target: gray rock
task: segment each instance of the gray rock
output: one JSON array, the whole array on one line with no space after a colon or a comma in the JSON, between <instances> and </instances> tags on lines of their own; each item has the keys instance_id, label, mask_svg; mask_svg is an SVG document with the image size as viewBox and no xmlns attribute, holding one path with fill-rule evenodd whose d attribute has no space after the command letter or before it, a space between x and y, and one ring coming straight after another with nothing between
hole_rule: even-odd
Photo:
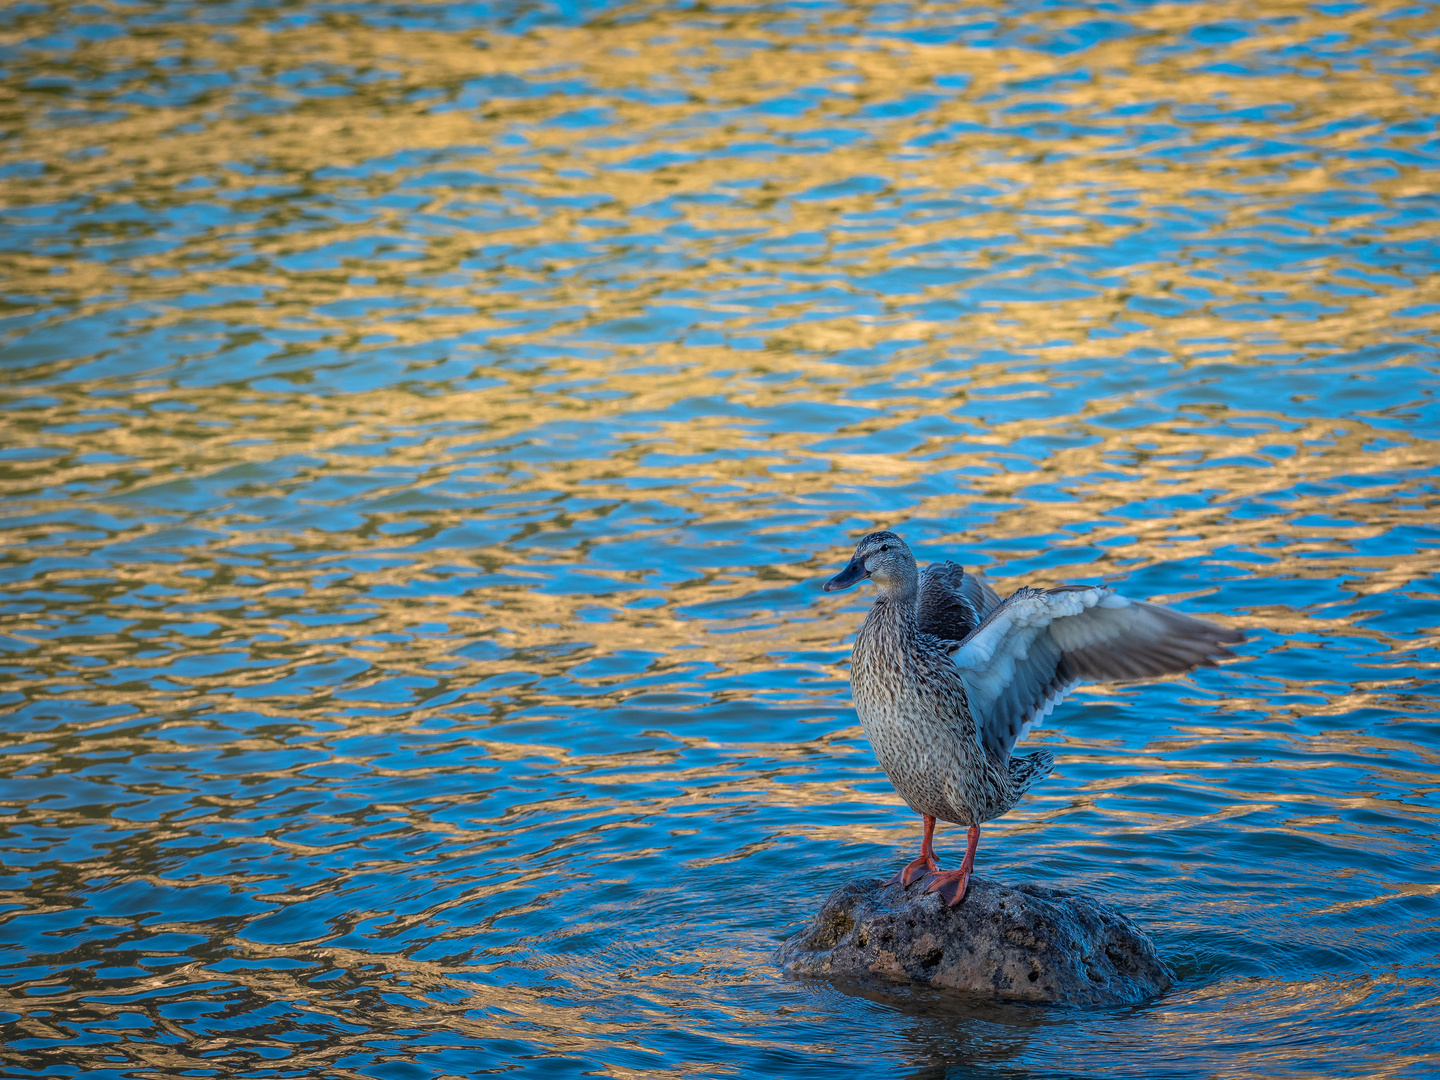
<instances>
[{"instance_id":1,"label":"gray rock","mask_svg":"<svg viewBox=\"0 0 1440 1080\"><path fill-rule=\"evenodd\" d=\"M1014 887L972 877L965 897L956 907L947 909L936 894L924 894L922 885L888 886L879 878L854 880L832 893L810 925L781 945L774 960L793 975L834 979L879 979L937 987L999 1000L1080 1005L1112 1005L1138 1002L1164 993L1173 979L1149 938L1124 916L1087 896L1025 883Z\"/></svg>"}]
</instances>

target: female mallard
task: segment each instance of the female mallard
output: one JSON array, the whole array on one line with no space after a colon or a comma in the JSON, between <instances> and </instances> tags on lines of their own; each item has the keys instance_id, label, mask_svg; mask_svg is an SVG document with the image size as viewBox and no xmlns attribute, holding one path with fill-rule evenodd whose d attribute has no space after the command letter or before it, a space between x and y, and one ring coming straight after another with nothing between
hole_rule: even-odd
<instances>
[{"instance_id":1,"label":"female mallard","mask_svg":"<svg viewBox=\"0 0 1440 1080\"><path fill-rule=\"evenodd\" d=\"M854 704L876 756L896 790L923 820L922 854L891 879L907 886L928 872L926 891L936 891L952 907L964 896L979 838L979 825L1010 811L1033 783L1051 773L1054 757L1047 751L1012 757L1013 747L1080 681L1118 681L1177 674L1235 655L1224 645L1245 640L1243 634L1156 604L1128 600L1105 586L1068 585L1046 590L1023 588L1002 601L985 582L949 562L929 566L922 575L908 546L896 534L884 530L863 537L847 567L825 584L825 591L840 590L869 577L879 592L857 636L852 655L851 678ZM936 819L968 826L967 850L960 869L941 873L931 846Z\"/></svg>"}]
</instances>

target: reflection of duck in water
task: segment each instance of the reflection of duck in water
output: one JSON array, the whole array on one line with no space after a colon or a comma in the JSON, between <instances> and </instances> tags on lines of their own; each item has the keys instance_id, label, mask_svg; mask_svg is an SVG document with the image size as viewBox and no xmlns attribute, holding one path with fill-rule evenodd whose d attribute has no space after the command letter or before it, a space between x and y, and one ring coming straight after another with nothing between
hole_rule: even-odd
<instances>
[{"instance_id":1,"label":"reflection of duck in water","mask_svg":"<svg viewBox=\"0 0 1440 1080\"><path fill-rule=\"evenodd\" d=\"M981 579L946 561L920 572L908 546L896 534L880 531L862 538L848 566L824 585L826 591L842 589L870 577L879 592L855 640L851 677L854 705L879 761L896 790L924 820L921 855L891 879L908 885L928 873L927 891L936 891L951 906L964 896L979 837L979 825L1011 810L1032 784L1050 773L1054 760L1048 751L1012 757L1013 747L1080 681L1118 681L1177 674L1235 655L1224 645L1244 640L1244 634L1155 604L1128 600L1105 586L1070 585L1046 590L1022 588L1004 601ZM966 854L960 869L941 873L931 845L936 819L969 826Z\"/></svg>"}]
</instances>

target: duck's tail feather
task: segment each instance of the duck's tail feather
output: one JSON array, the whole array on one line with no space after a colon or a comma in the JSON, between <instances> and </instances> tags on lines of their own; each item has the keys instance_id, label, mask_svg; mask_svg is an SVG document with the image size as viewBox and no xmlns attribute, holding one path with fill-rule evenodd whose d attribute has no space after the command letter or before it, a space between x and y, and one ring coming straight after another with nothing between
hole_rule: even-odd
<instances>
[{"instance_id":1,"label":"duck's tail feather","mask_svg":"<svg viewBox=\"0 0 1440 1080\"><path fill-rule=\"evenodd\" d=\"M1042 749L1034 753L1021 756L1013 756L1009 759L1008 768L1013 789L1017 795L1022 794L1031 786L1051 773L1054 766L1054 757L1050 751Z\"/></svg>"}]
</instances>

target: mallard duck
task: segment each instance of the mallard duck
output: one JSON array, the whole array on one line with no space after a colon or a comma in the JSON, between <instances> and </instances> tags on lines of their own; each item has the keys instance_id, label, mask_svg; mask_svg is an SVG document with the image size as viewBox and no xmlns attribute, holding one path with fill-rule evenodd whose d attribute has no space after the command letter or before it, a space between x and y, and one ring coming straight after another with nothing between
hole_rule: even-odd
<instances>
[{"instance_id":1,"label":"mallard duck","mask_svg":"<svg viewBox=\"0 0 1440 1080\"><path fill-rule=\"evenodd\" d=\"M1225 646L1245 640L1243 634L1156 604L1131 600L1102 585L1067 585L1051 589L1022 588L1003 601L983 580L950 561L929 566L922 574L908 545L893 532L881 531L862 537L849 564L823 586L826 591L843 589L869 578L879 591L858 633L852 654L851 681L855 707L874 752L895 789L924 822L920 855L890 880L908 886L921 879L951 907L963 898L974 863L980 825L1010 811L1032 785L1052 772L1053 756L1046 750L1018 757L1012 750L1079 681L1120 681L1179 674L1235 655ZM968 826L966 854L959 869L941 872L932 847L936 820Z\"/></svg>"}]
</instances>

